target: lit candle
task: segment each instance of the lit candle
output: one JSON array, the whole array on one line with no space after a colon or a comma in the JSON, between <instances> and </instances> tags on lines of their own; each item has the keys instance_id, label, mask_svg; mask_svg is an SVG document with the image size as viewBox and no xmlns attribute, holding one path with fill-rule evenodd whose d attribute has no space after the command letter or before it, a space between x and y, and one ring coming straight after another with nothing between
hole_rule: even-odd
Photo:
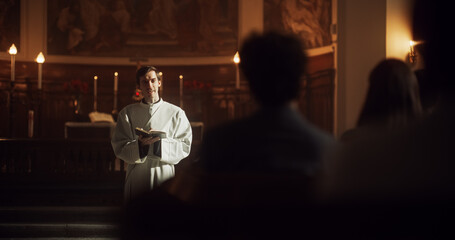
<instances>
[{"instance_id":1,"label":"lit candle","mask_svg":"<svg viewBox=\"0 0 455 240\"><path fill-rule=\"evenodd\" d=\"M95 113L97 110L97 83L98 77L96 76L94 76L94 108L93 106Z\"/></svg>"},{"instance_id":2,"label":"lit candle","mask_svg":"<svg viewBox=\"0 0 455 240\"><path fill-rule=\"evenodd\" d=\"M15 56L17 53L17 49L15 45L13 43L9 49L9 53L11 56L11 82L14 82L15 80Z\"/></svg>"},{"instance_id":3,"label":"lit candle","mask_svg":"<svg viewBox=\"0 0 455 240\"><path fill-rule=\"evenodd\" d=\"M112 113L115 114L117 113L117 99L118 83L118 72L115 72L114 75L114 104Z\"/></svg>"},{"instance_id":4,"label":"lit candle","mask_svg":"<svg viewBox=\"0 0 455 240\"><path fill-rule=\"evenodd\" d=\"M239 89L240 87L240 81L238 65L240 61L240 59L238 51L237 51L235 55L234 56L233 60L236 65L236 80L235 85L236 83L236 89Z\"/></svg>"},{"instance_id":5,"label":"lit candle","mask_svg":"<svg viewBox=\"0 0 455 240\"><path fill-rule=\"evenodd\" d=\"M118 90L118 72L115 72L114 75L114 92L116 93Z\"/></svg>"},{"instance_id":6,"label":"lit candle","mask_svg":"<svg viewBox=\"0 0 455 240\"><path fill-rule=\"evenodd\" d=\"M36 61L38 64L38 89L41 90L42 88L42 64L43 64L45 60L44 56L42 52L40 52L37 57L36 60Z\"/></svg>"},{"instance_id":7,"label":"lit candle","mask_svg":"<svg viewBox=\"0 0 455 240\"><path fill-rule=\"evenodd\" d=\"M180 106L182 109L183 105L183 75L180 75L179 78L179 88L180 102Z\"/></svg>"},{"instance_id":8,"label":"lit candle","mask_svg":"<svg viewBox=\"0 0 455 240\"><path fill-rule=\"evenodd\" d=\"M163 73L161 72L158 73L160 80L161 84L160 85L159 93L160 97L162 97L163 89Z\"/></svg>"}]
</instances>

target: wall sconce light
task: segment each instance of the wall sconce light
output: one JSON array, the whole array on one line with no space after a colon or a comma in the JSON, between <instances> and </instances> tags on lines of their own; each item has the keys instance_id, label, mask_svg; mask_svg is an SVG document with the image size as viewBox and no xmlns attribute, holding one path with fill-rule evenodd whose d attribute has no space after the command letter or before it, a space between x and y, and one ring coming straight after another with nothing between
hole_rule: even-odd
<instances>
[{"instance_id":1,"label":"wall sconce light","mask_svg":"<svg viewBox=\"0 0 455 240\"><path fill-rule=\"evenodd\" d=\"M408 54L409 62L413 64L417 61L417 55L415 49L416 42L415 42L411 40L410 40L409 44L410 46L410 50Z\"/></svg>"}]
</instances>

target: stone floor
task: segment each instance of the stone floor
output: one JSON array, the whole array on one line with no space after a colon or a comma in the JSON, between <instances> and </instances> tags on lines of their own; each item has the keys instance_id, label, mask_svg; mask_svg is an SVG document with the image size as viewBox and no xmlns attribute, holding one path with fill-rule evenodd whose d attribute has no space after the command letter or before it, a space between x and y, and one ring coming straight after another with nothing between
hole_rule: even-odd
<instances>
[{"instance_id":1,"label":"stone floor","mask_svg":"<svg viewBox=\"0 0 455 240\"><path fill-rule=\"evenodd\" d=\"M42 179L13 181L0 183L0 239L118 239L120 232L119 220L122 213L122 180L107 178L103 180L89 179L58 180L52 181Z\"/></svg>"}]
</instances>

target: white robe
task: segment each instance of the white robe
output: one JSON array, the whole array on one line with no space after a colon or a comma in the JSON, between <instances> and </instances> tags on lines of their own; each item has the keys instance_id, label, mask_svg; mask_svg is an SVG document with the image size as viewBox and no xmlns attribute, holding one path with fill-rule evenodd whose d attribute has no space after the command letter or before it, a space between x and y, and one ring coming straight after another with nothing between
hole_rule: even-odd
<instances>
[{"instance_id":1,"label":"white robe","mask_svg":"<svg viewBox=\"0 0 455 240\"><path fill-rule=\"evenodd\" d=\"M182 109L165 101L161 100L154 104L138 103L132 104L127 106L119 112L117 123L111 142L115 155L120 159L128 163L124 191L125 203L138 196L151 190L154 186L158 185L174 176L174 165L189 155L191 147L192 137L191 125ZM137 126L146 130L152 129L164 131L168 134L166 138L161 139L161 157L154 155L153 144L149 148L147 156L141 158L139 152L138 136L133 132Z\"/></svg>"}]
</instances>

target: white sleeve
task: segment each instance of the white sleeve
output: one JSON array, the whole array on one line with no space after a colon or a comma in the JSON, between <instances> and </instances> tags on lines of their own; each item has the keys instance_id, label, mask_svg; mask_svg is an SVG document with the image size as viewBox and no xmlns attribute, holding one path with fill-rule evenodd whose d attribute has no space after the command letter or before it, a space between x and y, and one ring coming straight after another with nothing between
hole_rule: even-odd
<instances>
[{"instance_id":1,"label":"white sleeve","mask_svg":"<svg viewBox=\"0 0 455 240\"><path fill-rule=\"evenodd\" d=\"M125 111L121 111L118 116L116 127L111 140L111 144L113 148L114 152L117 157L130 164L139 163L143 163L146 159L146 155L142 158L140 157L139 150L138 142L134 135L130 121L128 116Z\"/></svg>"},{"instance_id":2,"label":"white sleeve","mask_svg":"<svg viewBox=\"0 0 455 240\"><path fill-rule=\"evenodd\" d=\"M161 161L171 164L175 164L179 163L182 159L186 158L190 154L192 139L192 132L191 125L185 114L183 110L180 110L177 114L176 118L177 118L174 124L174 131L169 134L168 137L161 140Z\"/></svg>"}]
</instances>

